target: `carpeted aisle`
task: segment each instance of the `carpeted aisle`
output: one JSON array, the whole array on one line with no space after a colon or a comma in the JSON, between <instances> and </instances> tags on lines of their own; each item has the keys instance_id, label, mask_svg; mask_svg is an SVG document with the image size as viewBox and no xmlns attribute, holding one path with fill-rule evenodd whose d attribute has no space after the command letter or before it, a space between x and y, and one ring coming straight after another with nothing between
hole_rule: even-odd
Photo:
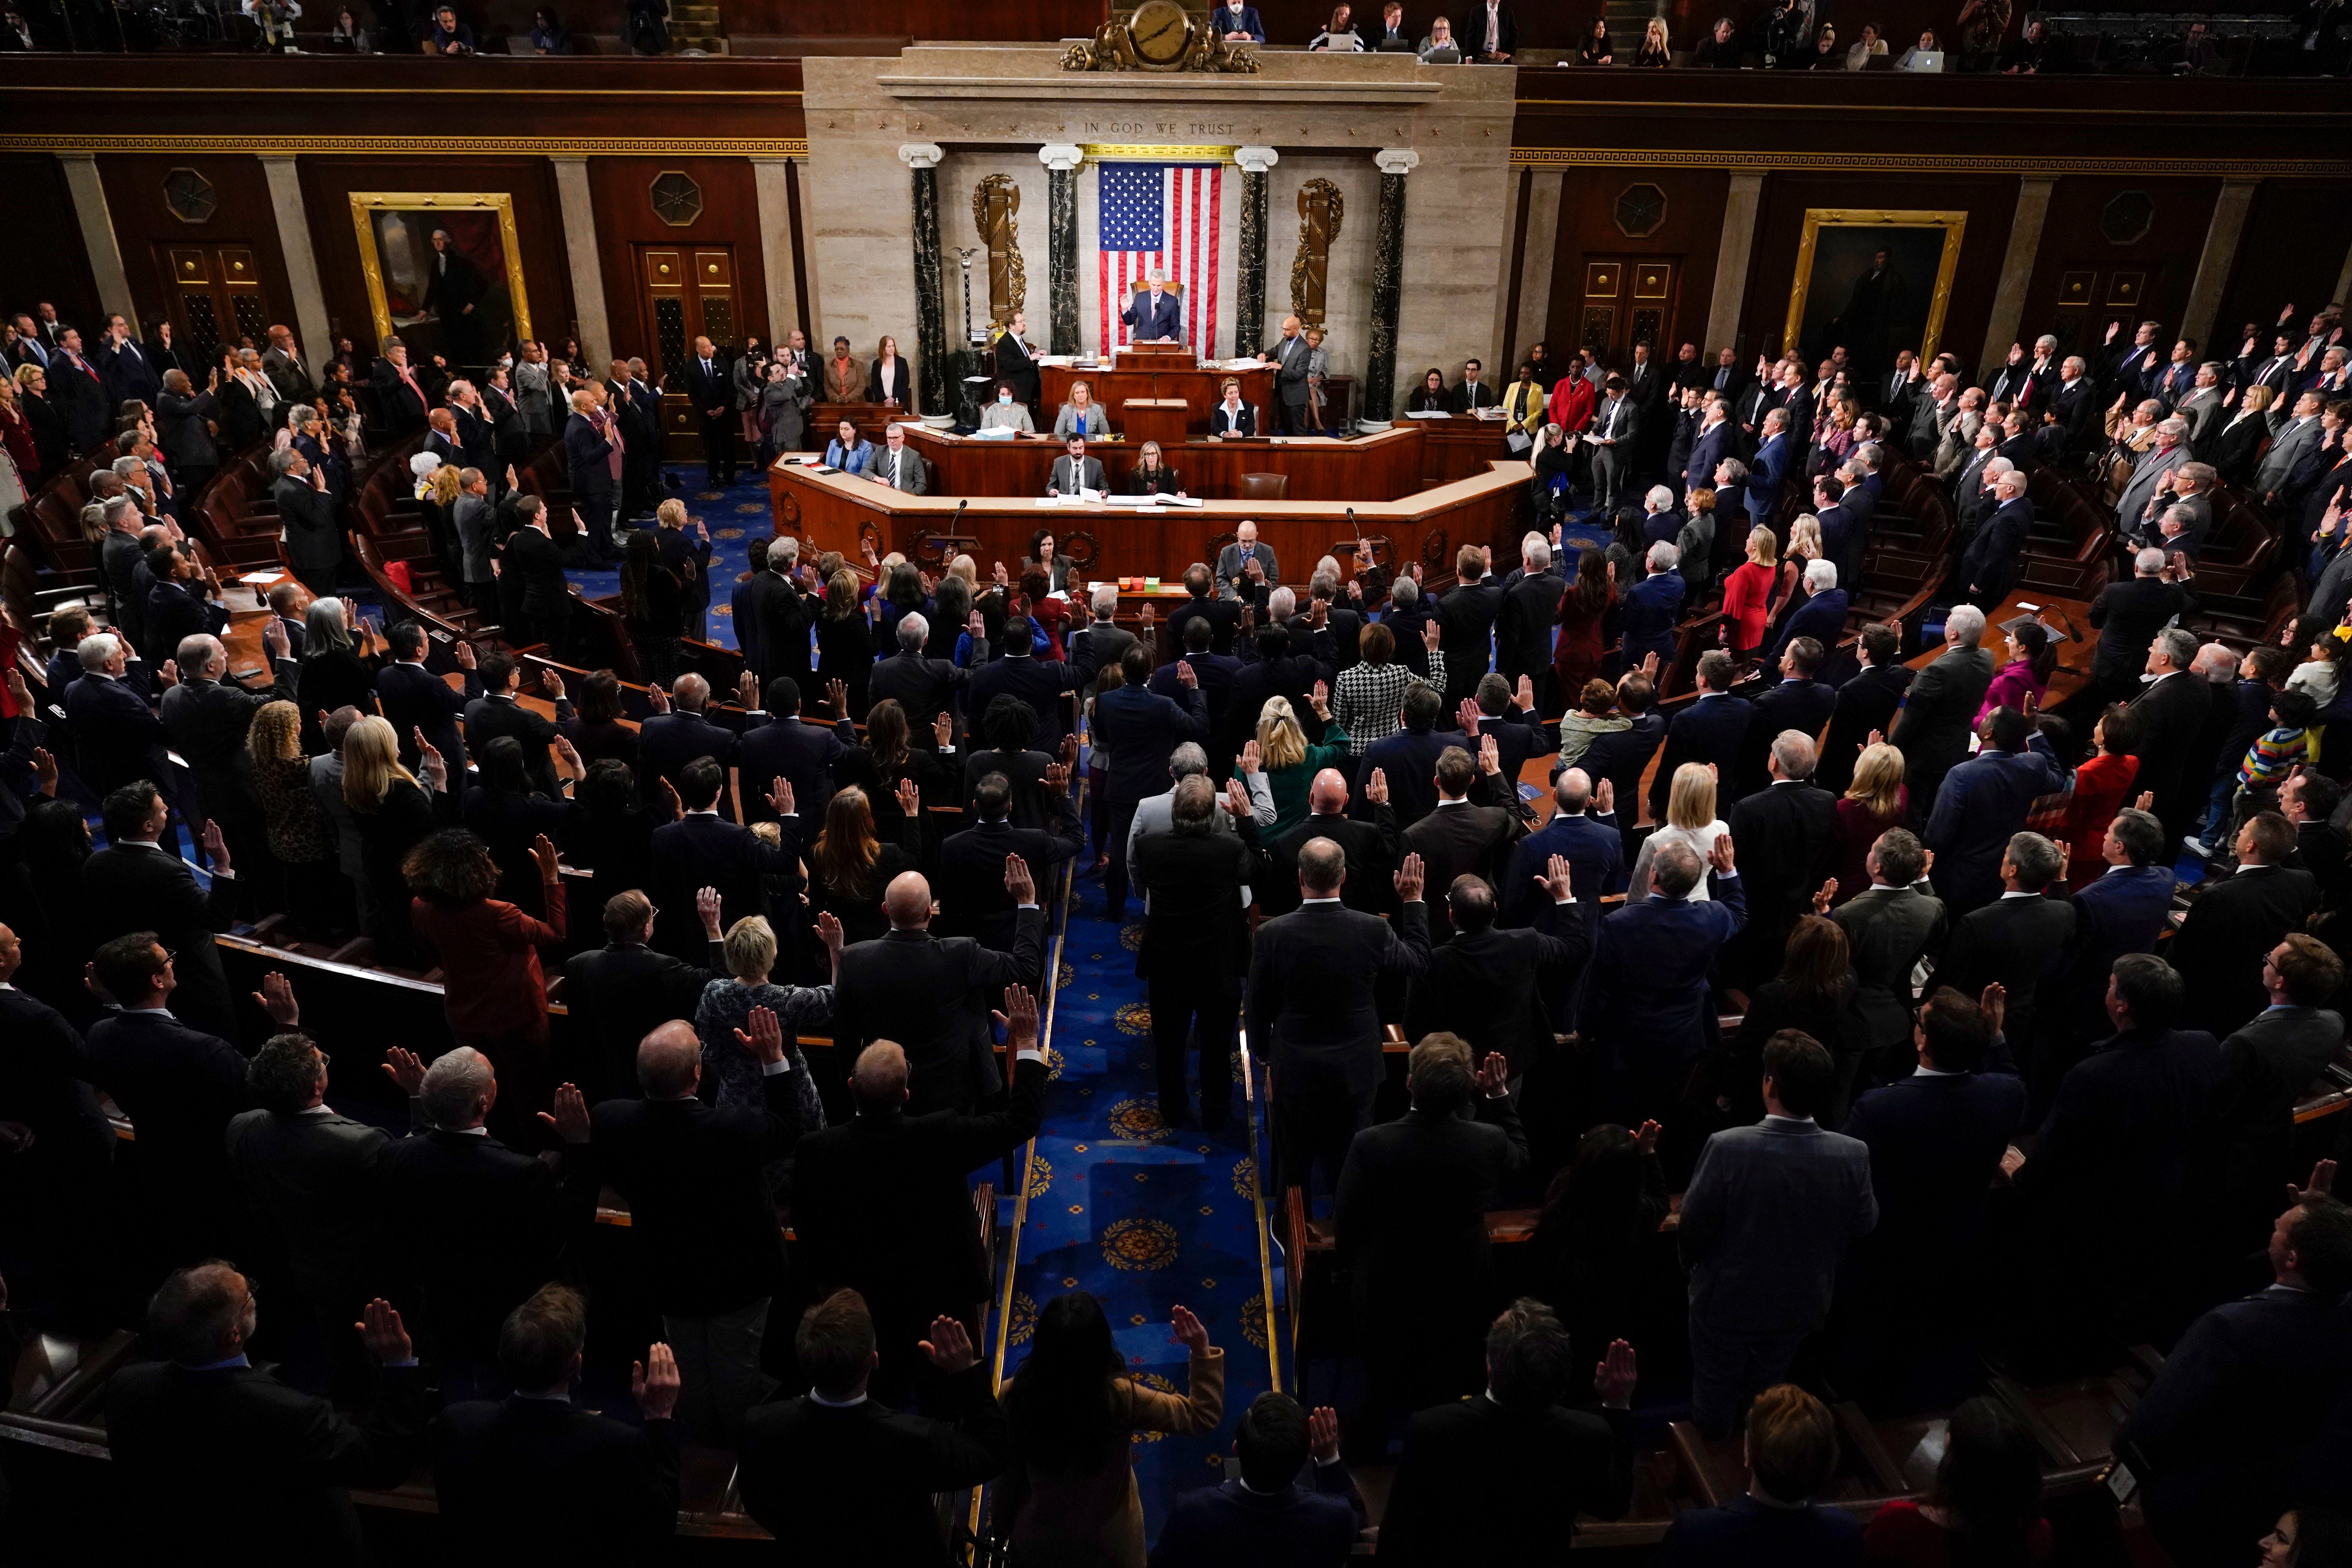
<instances>
[{"instance_id":1,"label":"carpeted aisle","mask_svg":"<svg viewBox=\"0 0 2352 1568\"><path fill-rule=\"evenodd\" d=\"M1090 1290L1102 1300L1131 1371L1154 1388L1181 1390L1186 1355L1170 1335L1170 1309L1181 1303L1198 1314L1226 1359L1226 1415L1213 1435L1188 1437L1138 1434L1134 1458L1150 1532L1155 1534L1177 1492L1219 1482L1236 1413L1274 1384L1267 1345L1266 1278L1246 1106L1236 1094L1234 1124L1223 1135L1172 1134L1157 1117L1148 1010L1132 963L1141 925L1115 926L1087 910L1100 909L1099 886L1087 879L1074 891L1049 1045L1054 1075L1029 1185L1029 1204L1015 1265L1003 1373L1018 1371L1040 1303L1072 1289ZM1287 1318L1277 1307L1273 1319L1277 1342L1287 1348Z\"/></svg>"}]
</instances>

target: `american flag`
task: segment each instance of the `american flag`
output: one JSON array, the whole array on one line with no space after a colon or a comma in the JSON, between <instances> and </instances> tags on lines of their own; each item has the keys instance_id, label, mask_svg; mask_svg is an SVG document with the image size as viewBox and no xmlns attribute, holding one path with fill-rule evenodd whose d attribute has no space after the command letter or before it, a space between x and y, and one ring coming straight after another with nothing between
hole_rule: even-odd
<instances>
[{"instance_id":1,"label":"american flag","mask_svg":"<svg viewBox=\"0 0 2352 1568\"><path fill-rule=\"evenodd\" d=\"M1105 163L1099 169L1098 300L1103 349L1127 345L1130 331L1118 317L1129 302L1131 283L1159 270L1181 289L1185 340L1203 360L1214 356L1222 165Z\"/></svg>"}]
</instances>

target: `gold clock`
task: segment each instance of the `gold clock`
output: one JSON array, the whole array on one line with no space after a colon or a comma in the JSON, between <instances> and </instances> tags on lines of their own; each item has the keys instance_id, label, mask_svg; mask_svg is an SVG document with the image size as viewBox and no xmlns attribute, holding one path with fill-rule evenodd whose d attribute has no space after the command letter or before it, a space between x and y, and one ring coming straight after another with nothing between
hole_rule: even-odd
<instances>
[{"instance_id":1,"label":"gold clock","mask_svg":"<svg viewBox=\"0 0 2352 1568\"><path fill-rule=\"evenodd\" d=\"M1183 5L1176 0L1145 0L1132 14L1128 31L1137 62L1148 69L1171 69L1181 65L1191 44L1193 25Z\"/></svg>"}]
</instances>

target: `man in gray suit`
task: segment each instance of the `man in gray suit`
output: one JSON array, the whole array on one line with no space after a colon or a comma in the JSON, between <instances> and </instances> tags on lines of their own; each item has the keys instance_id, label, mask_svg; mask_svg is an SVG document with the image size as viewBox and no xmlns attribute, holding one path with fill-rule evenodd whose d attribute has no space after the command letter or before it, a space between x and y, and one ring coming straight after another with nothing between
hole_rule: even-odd
<instances>
[{"instance_id":1,"label":"man in gray suit","mask_svg":"<svg viewBox=\"0 0 2352 1568\"><path fill-rule=\"evenodd\" d=\"M1272 350L1260 352L1259 359L1278 365L1275 380L1276 400L1280 404L1283 433L1292 435L1305 434L1308 397L1308 370L1310 351L1303 337L1301 319L1295 315L1286 316L1281 324L1281 337Z\"/></svg>"},{"instance_id":2,"label":"man in gray suit","mask_svg":"<svg viewBox=\"0 0 2352 1568\"><path fill-rule=\"evenodd\" d=\"M1800 1343L1821 1323L1830 1305L1838 1265L1852 1243L1874 1230L1879 1214L1871 1184L1869 1148L1860 1141L1822 1130L1812 1116L1830 1093L1834 1068L1824 1046L1799 1031L1784 1029L1767 1042L1762 1059L1763 1121L1715 1133L1702 1148L1685 1196L1678 1233L1680 1255L1689 1272L1689 1324L1696 1419L1709 1437L1729 1436L1756 1392L1783 1381Z\"/></svg>"},{"instance_id":3,"label":"man in gray suit","mask_svg":"<svg viewBox=\"0 0 2352 1568\"><path fill-rule=\"evenodd\" d=\"M2159 479L2190 459L2188 420L2177 415L2161 419L2156 426L2157 441L2140 456L2117 505L2117 521L2126 531L2137 531L2144 521L2152 519L2151 503L2155 500Z\"/></svg>"},{"instance_id":4,"label":"man in gray suit","mask_svg":"<svg viewBox=\"0 0 2352 1568\"><path fill-rule=\"evenodd\" d=\"M1992 654L1980 646L1987 619L1981 608L1963 604L1949 611L1945 628L1948 647L1944 654L1917 673L1887 738L1904 752L1912 812L1923 821L1946 774L1964 758L1976 715L1995 672Z\"/></svg>"},{"instance_id":5,"label":"man in gray suit","mask_svg":"<svg viewBox=\"0 0 2352 1568\"><path fill-rule=\"evenodd\" d=\"M1188 741L1177 744L1170 754L1171 789L1138 801L1125 847L1130 884L1139 890L1144 888L1139 850L1145 839L1173 832L1172 810L1177 786L1188 776L1209 773L1206 752L1199 742ZM1243 775L1255 822L1262 831L1270 828L1276 815L1270 784L1263 771L1252 765ZM1239 832L1231 812L1221 809L1212 813L1209 830L1213 833Z\"/></svg>"},{"instance_id":6,"label":"man in gray suit","mask_svg":"<svg viewBox=\"0 0 2352 1568\"><path fill-rule=\"evenodd\" d=\"M377 1164L392 1141L381 1129L335 1113L322 1102L328 1079L326 1057L299 1027L299 1009L290 984L281 973L266 973L259 999L281 1031L257 1051L247 1067L247 1083L262 1108L243 1112L230 1121L225 1134L227 1154L256 1224L274 1241L292 1283L310 1307L328 1344L336 1397L362 1400L375 1378L355 1327L362 1309L380 1289L383 1240L378 1228ZM413 1054L396 1049L388 1054L393 1076L411 1098L411 1125L420 1125L423 1065Z\"/></svg>"},{"instance_id":7,"label":"man in gray suit","mask_svg":"<svg viewBox=\"0 0 2352 1568\"><path fill-rule=\"evenodd\" d=\"M1244 520L1236 526L1234 542L1221 548L1215 569L1218 597L1230 600L1243 597L1244 586L1252 592L1247 595L1263 604L1268 586L1279 582L1276 556L1271 547L1259 542L1257 525L1252 521ZM1254 558L1259 565L1259 576L1252 581L1247 565Z\"/></svg>"},{"instance_id":8,"label":"man in gray suit","mask_svg":"<svg viewBox=\"0 0 2352 1568\"><path fill-rule=\"evenodd\" d=\"M2173 412L2189 422L2189 442L2192 449L2200 448L2211 434L2217 431L2229 416L2223 405L2223 390L2221 384L2223 367L2216 362L2206 362L2198 368L2191 391L2176 405Z\"/></svg>"},{"instance_id":9,"label":"man in gray suit","mask_svg":"<svg viewBox=\"0 0 2352 1568\"><path fill-rule=\"evenodd\" d=\"M2315 390L2304 392L2294 404L2291 413L2285 418L2272 416L2273 438L2271 447L2255 472L2252 489L2269 504L2275 504L2276 493L2298 463L2313 449L2322 432L2319 418L2322 406L2322 397Z\"/></svg>"},{"instance_id":10,"label":"man in gray suit","mask_svg":"<svg viewBox=\"0 0 2352 1568\"><path fill-rule=\"evenodd\" d=\"M1103 492L1108 487L1104 468L1100 461L1087 455L1085 437L1075 433L1066 439L1067 455L1055 459L1046 495L1076 494L1082 489Z\"/></svg>"},{"instance_id":11,"label":"man in gray suit","mask_svg":"<svg viewBox=\"0 0 2352 1568\"><path fill-rule=\"evenodd\" d=\"M896 422L886 426L884 449L876 453L866 470L866 477L889 488L912 495L927 495L930 478L929 465L919 454L906 447L903 426Z\"/></svg>"}]
</instances>

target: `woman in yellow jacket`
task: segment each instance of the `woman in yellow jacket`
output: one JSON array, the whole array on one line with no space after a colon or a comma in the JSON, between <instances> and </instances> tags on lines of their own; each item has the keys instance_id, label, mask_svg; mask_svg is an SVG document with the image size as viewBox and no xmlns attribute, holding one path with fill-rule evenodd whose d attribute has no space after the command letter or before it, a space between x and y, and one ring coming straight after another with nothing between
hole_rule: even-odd
<instances>
[{"instance_id":1,"label":"woman in yellow jacket","mask_svg":"<svg viewBox=\"0 0 2352 1568\"><path fill-rule=\"evenodd\" d=\"M1515 455L1529 456L1542 434L1547 416L1548 390L1536 381L1533 363L1522 362L1517 368L1517 377L1506 391L1500 405L1507 420L1507 441Z\"/></svg>"}]
</instances>

